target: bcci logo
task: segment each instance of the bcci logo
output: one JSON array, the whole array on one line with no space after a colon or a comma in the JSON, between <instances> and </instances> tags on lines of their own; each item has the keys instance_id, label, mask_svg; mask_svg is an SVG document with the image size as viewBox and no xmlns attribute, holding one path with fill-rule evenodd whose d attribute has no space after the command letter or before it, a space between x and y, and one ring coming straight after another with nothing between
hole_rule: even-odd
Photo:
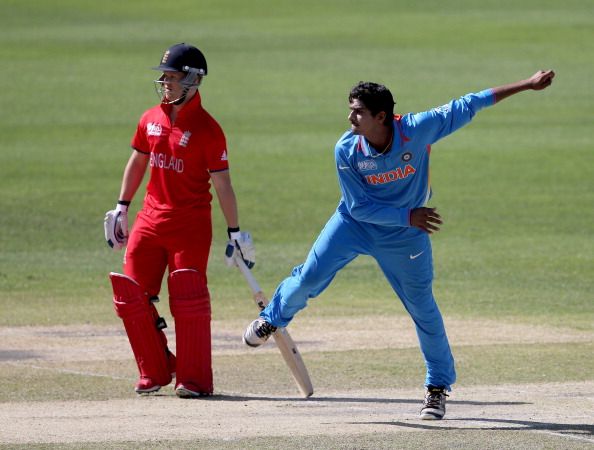
<instances>
[{"instance_id":1,"label":"bcci logo","mask_svg":"<svg viewBox=\"0 0 594 450\"><path fill-rule=\"evenodd\" d=\"M371 160L366 160L358 162L358 166L359 170L364 171L368 171L377 169L377 164L375 161Z\"/></svg>"}]
</instances>

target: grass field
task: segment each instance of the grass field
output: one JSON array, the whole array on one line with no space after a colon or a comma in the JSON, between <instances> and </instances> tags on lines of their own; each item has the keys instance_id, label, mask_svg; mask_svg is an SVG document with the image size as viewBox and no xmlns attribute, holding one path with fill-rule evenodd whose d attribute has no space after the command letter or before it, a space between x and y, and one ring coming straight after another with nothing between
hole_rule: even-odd
<instances>
[{"instance_id":1,"label":"grass field","mask_svg":"<svg viewBox=\"0 0 594 450\"><path fill-rule=\"evenodd\" d=\"M82 325L122 331L113 311L107 272L120 269L122 255L110 251L103 240L102 215L115 204L131 137L141 113L156 102L150 67L157 64L164 48L181 40L193 43L205 52L210 72L201 90L205 107L222 124L227 136L234 185L239 201L242 228L253 232L258 256L255 275L268 294L303 259L340 197L333 165L333 145L347 127L347 93L359 79L385 83L396 94L397 112L422 111L464 94L527 77L539 69L553 68L558 74L552 87L541 93L525 92L481 113L469 127L435 145L432 154L433 200L446 222L441 232L434 236L435 293L446 320L468 327L490 324L494 337L506 326L518 332L544 326L538 338L474 343L464 337L452 345L459 363L459 387L593 382L592 344L594 333L594 147L593 130L594 10L590 1L504 0L438 2L368 1L179 1L175 3L106 0L102 2L3 0L0 6L0 55L5 64L0 122L0 232L0 328L5 344L0 346L0 406L49 401L125 400L133 397L128 386L135 375L131 360L119 356L98 361L52 359L32 342L29 352L47 355L19 359L6 339L26 326L37 327L40 347L53 330L70 330ZM319 393L396 388L411 389L422 382L422 364L413 337L407 346L396 349L377 341L372 349L311 348L303 353ZM371 258L360 258L339 274L333 284L294 321L298 335L308 321L365 320L405 319L405 312ZM223 266L225 227L216 203L213 209L215 234L208 274L213 303L213 319L238 335L255 312L239 274ZM537 435L536 449L594 445L591 419L584 439L485 428L450 436L444 445L468 447L491 440L503 448L521 447ZM269 363L280 377L285 369L270 354L215 354L217 385L222 392L276 394L237 375ZM334 433L286 438L288 447L359 448L382 446L364 431L354 433L349 445ZM210 448L275 447L273 438L222 434L202 443ZM433 430L406 431L395 426L378 431L386 443L399 438L411 449L433 440ZM46 446L135 448L135 442L57 441ZM187 447L170 436L154 448ZM293 386L272 383L272 388L288 396ZM90 388L91 373L108 374ZM143 192L139 192L132 208L139 209ZM373 365L370 360L400 362ZM48 382L53 389L33 389Z\"/></svg>"}]
</instances>

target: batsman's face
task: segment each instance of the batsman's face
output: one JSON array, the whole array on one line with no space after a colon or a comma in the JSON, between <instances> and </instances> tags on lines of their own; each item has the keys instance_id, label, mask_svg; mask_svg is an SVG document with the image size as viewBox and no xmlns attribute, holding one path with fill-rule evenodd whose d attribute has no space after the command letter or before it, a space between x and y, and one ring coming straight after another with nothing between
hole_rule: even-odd
<instances>
[{"instance_id":1,"label":"batsman's face","mask_svg":"<svg viewBox=\"0 0 594 450\"><path fill-rule=\"evenodd\" d=\"M353 99L349 104L350 114L349 112L348 119L351 125L351 130L354 134L368 136L376 130L378 126L381 127L383 122L383 114L379 113L375 117L368 108L358 99Z\"/></svg>"},{"instance_id":2,"label":"batsman's face","mask_svg":"<svg viewBox=\"0 0 594 450\"><path fill-rule=\"evenodd\" d=\"M180 81L184 78L185 74L181 72L169 71L164 72L160 80L162 81L163 89L164 96L167 101L175 101L183 95L183 86Z\"/></svg>"}]
</instances>

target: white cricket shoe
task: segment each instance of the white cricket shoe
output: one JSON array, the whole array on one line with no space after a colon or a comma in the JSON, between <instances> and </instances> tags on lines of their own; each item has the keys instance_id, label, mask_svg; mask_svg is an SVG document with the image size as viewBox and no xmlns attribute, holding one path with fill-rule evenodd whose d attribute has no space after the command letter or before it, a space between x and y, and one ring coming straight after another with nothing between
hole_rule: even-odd
<instances>
[{"instance_id":1,"label":"white cricket shoe","mask_svg":"<svg viewBox=\"0 0 594 450\"><path fill-rule=\"evenodd\" d=\"M187 383L181 384L181 383L176 386L175 391L176 395L180 398L198 398L211 396L213 392L201 392L198 387L191 383Z\"/></svg>"},{"instance_id":2,"label":"white cricket shoe","mask_svg":"<svg viewBox=\"0 0 594 450\"><path fill-rule=\"evenodd\" d=\"M247 328L243 335L243 342L247 345L253 347L257 347L265 343L269 338L277 329L277 328L260 317L253 321Z\"/></svg>"},{"instance_id":3,"label":"white cricket shoe","mask_svg":"<svg viewBox=\"0 0 594 450\"><path fill-rule=\"evenodd\" d=\"M445 416L446 408L446 398L447 396L445 387L427 386L422 408L420 412L420 418L424 420L440 420Z\"/></svg>"}]
</instances>

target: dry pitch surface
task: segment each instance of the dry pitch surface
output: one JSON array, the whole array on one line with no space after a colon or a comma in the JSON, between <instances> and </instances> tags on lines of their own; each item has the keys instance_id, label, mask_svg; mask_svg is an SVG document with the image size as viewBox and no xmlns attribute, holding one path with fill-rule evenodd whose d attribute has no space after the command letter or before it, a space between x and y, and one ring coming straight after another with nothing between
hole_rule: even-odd
<instances>
[{"instance_id":1,"label":"dry pitch surface","mask_svg":"<svg viewBox=\"0 0 594 450\"><path fill-rule=\"evenodd\" d=\"M420 390L393 389L341 391L339 385L332 391L318 391L309 400L283 395L236 392L219 391L212 398L200 400L180 400L173 395L171 387L164 388L159 395L137 397L131 393L130 398L104 401L48 401L0 403L0 444L17 444L153 441L208 439L230 440L266 436L342 436L348 443L348 436L372 433L392 433L426 430L519 430L562 438L568 447L594 445L594 381L574 383L456 387L449 400L447 419L439 422L420 421L417 416L420 399ZM126 338L118 326L63 326L57 327L0 327L0 366L20 367L24 370L46 370L85 375L89 377L111 377L132 385L134 379L128 376L120 377L109 372L82 372L76 368L81 361L130 360L131 355ZM307 361L307 353L314 351L378 348L404 348L416 346L416 338L408 318L373 318L374 327L370 327L371 319L309 320L291 327L291 331ZM453 346L545 342L592 342L593 333L524 325L506 325L484 322L448 320L448 329ZM271 343L259 350L244 348L238 336L245 323L213 322L213 354L218 355L247 354L251 352L277 352ZM398 333L383 333L384 329L399 329ZM367 339L356 339L364 330Z\"/></svg>"}]
</instances>

